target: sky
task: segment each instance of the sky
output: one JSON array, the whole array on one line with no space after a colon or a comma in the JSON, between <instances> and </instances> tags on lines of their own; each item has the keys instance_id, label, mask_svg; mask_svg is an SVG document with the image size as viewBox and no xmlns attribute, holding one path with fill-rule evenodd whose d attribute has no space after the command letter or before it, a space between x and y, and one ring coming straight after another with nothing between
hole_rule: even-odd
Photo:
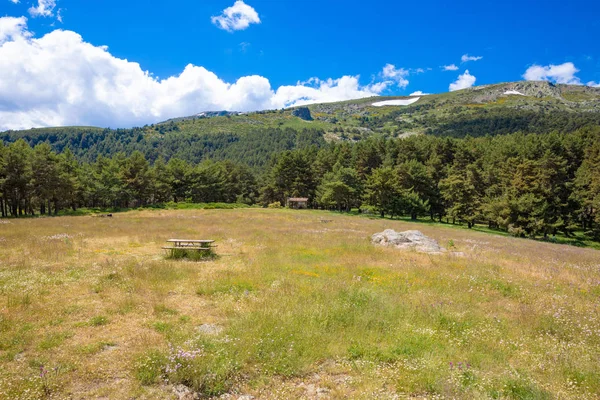
<instances>
[{"instance_id":1,"label":"sky","mask_svg":"<svg viewBox=\"0 0 600 400\"><path fill-rule=\"evenodd\" d=\"M0 130L51 126L86 125L117 128L145 125L176 117L217 110L249 111L373 96L405 96L461 90L475 85L524 80L538 80L600 87L600 1L531 0L493 2L471 1L425 1L414 2L371 0L367 2L355 0L190 0L164 1L118 0L0 0Z\"/></svg>"}]
</instances>

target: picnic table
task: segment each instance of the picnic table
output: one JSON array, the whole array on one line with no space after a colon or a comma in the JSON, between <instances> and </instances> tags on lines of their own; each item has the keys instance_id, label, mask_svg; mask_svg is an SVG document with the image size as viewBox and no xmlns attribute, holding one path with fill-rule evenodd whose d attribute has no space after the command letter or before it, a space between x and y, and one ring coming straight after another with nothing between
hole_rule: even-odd
<instances>
[{"instance_id":1,"label":"picnic table","mask_svg":"<svg viewBox=\"0 0 600 400\"><path fill-rule=\"evenodd\" d=\"M217 245L213 245L214 240L208 240L186 239L170 239L166 241L174 245L162 247L165 250L169 250L172 254L177 250L186 250L205 251L209 251Z\"/></svg>"}]
</instances>

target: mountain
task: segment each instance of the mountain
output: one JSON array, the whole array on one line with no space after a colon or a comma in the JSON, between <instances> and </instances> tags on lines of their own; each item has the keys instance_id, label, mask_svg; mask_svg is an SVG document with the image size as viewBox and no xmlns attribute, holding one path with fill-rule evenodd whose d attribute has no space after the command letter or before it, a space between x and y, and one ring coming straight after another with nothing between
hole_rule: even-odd
<instances>
[{"instance_id":1,"label":"mountain","mask_svg":"<svg viewBox=\"0 0 600 400\"><path fill-rule=\"evenodd\" d=\"M321 146L333 141L357 141L376 134L391 137L403 137L422 134L457 137L494 135L522 132L531 133L570 132L587 125L600 125L600 89L583 86L522 81L480 86L448 93L406 97L375 97L332 103L315 104L293 108L245 113L230 111L211 111L132 129L106 129L90 127L62 127L0 132L0 140L11 142L22 138L32 146L40 142L49 142L57 152L69 146L80 159L91 161L99 155L109 155L119 152L130 153L136 150L142 151L149 159L177 157L196 162L206 158L242 161L253 166L262 166L273 153L312 145ZM383 101L407 105L379 105Z\"/></svg>"}]
</instances>

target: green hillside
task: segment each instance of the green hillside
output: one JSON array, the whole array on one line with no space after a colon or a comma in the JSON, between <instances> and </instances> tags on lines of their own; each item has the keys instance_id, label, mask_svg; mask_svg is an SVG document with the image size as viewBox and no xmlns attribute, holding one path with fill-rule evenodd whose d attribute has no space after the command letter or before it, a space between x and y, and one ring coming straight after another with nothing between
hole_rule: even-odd
<instances>
[{"instance_id":1,"label":"green hillside","mask_svg":"<svg viewBox=\"0 0 600 400\"><path fill-rule=\"evenodd\" d=\"M98 155L109 156L118 152L130 154L137 150L143 153L152 161L161 156L167 159L175 157L194 162L210 159L239 161L252 166L263 166L274 153L315 145L321 148L326 142L357 141L376 135L392 138L424 134L455 137L496 135L519 132L528 133L571 132L585 126L600 125L600 89L573 85L556 85L546 82L515 82L483 86L447 93L422 96L412 105L375 107L373 103L386 100L405 99L409 97L375 97L341 102L309 105L311 121L294 116L301 107L248 113L226 112L204 113L131 129L108 129L85 127L44 128L0 133L0 139L9 144L21 138L33 146L41 142L49 142L54 150L59 152L69 147L80 160L94 161Z\"/></svg>"}]
</instances>

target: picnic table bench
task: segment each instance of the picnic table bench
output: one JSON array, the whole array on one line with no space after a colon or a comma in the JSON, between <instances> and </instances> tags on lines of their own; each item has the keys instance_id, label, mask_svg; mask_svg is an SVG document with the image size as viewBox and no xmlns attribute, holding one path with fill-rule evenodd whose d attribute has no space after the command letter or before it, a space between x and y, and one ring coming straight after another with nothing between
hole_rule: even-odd
<instances>
[{"instance_id":1,"label":"picnic table bench","mask_svg":"<svg viewBox=\"0 0 600 400\"><path fill-rule=\"evenodd\" d=\"M166 241L173 244L172 246L168 246L162 247L162 249L171 251L172 253L178 250L186 250L205 251L209 251L213 248L218 246L214 245L213 246L214 240L207 240L185 239L170 239Z\"/></svg>"}]
</instances>

